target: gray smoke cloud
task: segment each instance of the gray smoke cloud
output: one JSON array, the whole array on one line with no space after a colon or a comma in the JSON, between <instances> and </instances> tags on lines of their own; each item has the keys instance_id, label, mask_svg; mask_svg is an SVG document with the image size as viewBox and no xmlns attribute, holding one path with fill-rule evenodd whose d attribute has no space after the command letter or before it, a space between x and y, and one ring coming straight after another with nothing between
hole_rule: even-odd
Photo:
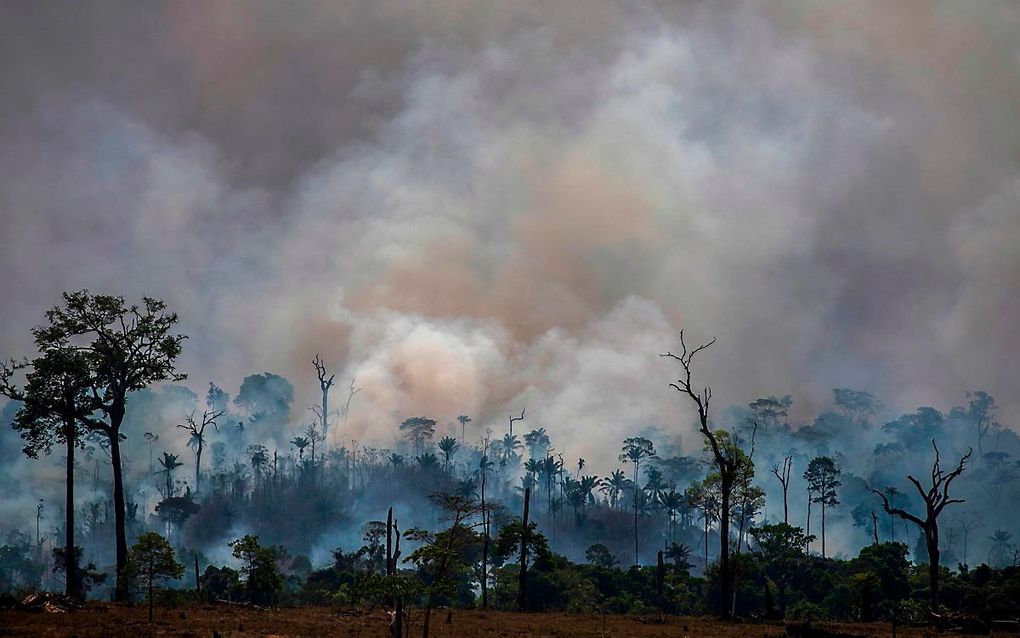
<instances>
[{"instance_id":1,"label":"gray smoke cloud","mask_svg":"<svg viewBox=\"0 0 1020 638\"><path fill-rule=\"evenodd\" d=\"M189 336L182 365L199 395L211 379L233 393L246 374L269 369L294 381L298 407L314 403L317 390L310 361L317 352L338 369L338 396L352 377L362 389L342 438L385 445L402 417L424 413L446 424L462 413L474 416L473 434L503 431L508 413L528 407L527 427L545 426L558 447L605 472L614 467L621 439L649 426L660 426L696 451L692 411L665 386L676 371L656 354L677 347L680 327L697 340L720 337L697 372L723 405L792 393L797 415L815 414L829 405L833 386L869 389L894 409L960 404L967 389L985 388L1000 401L1005 424L1018 417L1020 239L1020 8L1014 3L674 3L594 1L467 3L450 2L7 3L0 10L0 221L3 313L0 352L30 354L30 329L63 290L82 289L166 298Z\"/></svg>"}]
</instances>

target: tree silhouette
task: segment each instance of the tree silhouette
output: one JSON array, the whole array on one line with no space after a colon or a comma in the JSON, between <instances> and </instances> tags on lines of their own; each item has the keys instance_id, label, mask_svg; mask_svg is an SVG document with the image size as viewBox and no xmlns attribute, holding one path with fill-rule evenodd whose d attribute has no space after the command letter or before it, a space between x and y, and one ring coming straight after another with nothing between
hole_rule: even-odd
<instances>
[{"instance_id":1,"label":"tree silhouette","mask_svg":"<svg viewBox=\"0 0 1020 638\"><path fill-rule=\"evenodd\" d=\"M158 473L163 475L165 480L165 490L160 491L165 500L175 496L175 490L173 486L173 475L176 470L183 465L179 460L179 456L164 451L161 458L158 459L158 465L163 469Z\"/></svg>"},{"instance_id":2,"label":"tree silhouette","mask_svg":"<svg viewBox=\"0 0 1020 638\"><path fill-rule=\"evenodd\" d=\"M303 453L306 448L311 444L310 440L306 437L298 436L291 440L290 444L298 449L299 453L299 462L303 460Z\"/></svg>"},{"instance_id":3,"label":"tree silhouette","mask_svg":"<svg viewBox=\"0 0 1020 638\"><path fill-rule=\"evenodd\" d=\"M460 424L462 429L462 433L461 444L463 445L465 442L465 428L467 423L471 422L471 418L466 415L458 415L457 420Z\"/></svg>"},{"instance_id":4,"label":"tree silhouette","mask_svg":"<svg viewBox=\"0 0 1020 638\"><path fill-rule=\"evenodd\" d=\"M454 455L459 447L458 442L453 437L446 436L441 439L438 444L438 447L444 456L444 470L449 471L450 458Z\"/></svg>"},{"instance_id":5,"label":"tree silhouette","mask_svg":"<svg viewBox=\"0 0 1020 638\"><path fill-rule=\"evenodd\" d=\"M632 437L624 440L619 457L620 461L629 463L633 466L634 504L634 539L635 557L634 564L639 565L638 509L638 494L640 490L637 480L641 463L648 459L656 456L653 443L644 437Z\"/></svg>"},{"instance_id":6,"label":"tree silhouette","mask_svg":"<svg viewBox=\"0 0 1020 638\"><path fill-rule=\"evenodd\" d=\"M807 482L811 491L814 495L812 502L820 504L822 517L821 526L822 557L826 558L826 543L825 528L827 508L839 504L836 489L842 484L838 479L840 471L833 460L825 455L813 458L804 474L804 478Z\"/></svg>"},{"instance_id":7,"label":"tree silhouette","mask_svg":"<svg viewBox=\"0 0 1020 638\"><path fill-rule=\"evenodd\" d=\"M425 440L431 440L434 434L435 420L424 417L411 417L403 421L399 426L400 431L405 433L412 444L415 455L421 454L423 450Z\"/></svg>"},{"instance_id":8,"label":"tree silhouette","mask_svg":"<svg viewBox=\"0 0 1020 638\"><path fill-rule=\"evenodd\" d=\"M882 499L885 511L915 524L922 530L929 558L929 592L932 609L936 609L938 604L938 594L940 557L938 517L947 505L964 502L964 500L950 498L949 491L951 484L964 470L972 452L970 448L961 458L956 468L947 473L941 468L939 451L935 439L931 440L935 455L931 471L931 486L927 491L913 475L908 475L908 480L913 484L926 506L925 519L901 509L893 507L884 493L873 488L869 490Z\"/></svg>"},{"instance_id":9,"label":"tree silhouette","mask_svg":"<svg viewBox=\"0 0 1020 638\"><path fill-rule=\"evenodd\" d=\"M855 429L860 428L864 423L868 416L872 416L882 408L881 402L876 399L872 394L865 391L854 390L846 388L837 388L833 390L834 403L841 410L847 423L848 427Z\"/></svg>"},{"instance_id":10,"label":"tree silhouette","mask_svg":"<svg viewBox=\"0 0 1020 638\"><path fill-rule=\"evenodd\" d=\"M777 463L772 466L771 470L780 482L783 490L784 523L789 523L788 493L792 468L793 455L789 454L784 457L782 467Z\"/></svg>"},{"instance_id":11,"label":"tree silhouette","mask_svg":"<svg viewBox=\"0 0 1020 638\"><path fill-rule=\"evenodd\" d=\"M177 427L188 431L191 435L188 445L194 448L196 456L195 483L196 492L200 490L201 480L201 463L202 455L206 442L205 434L206 428L211 425L218 433L218 426L216 422L225 412L221 411L212 412L205 409L200 420L196 421L194 412L188 415L184 424L178 424Z\"/></svg>"},{"instance_id":12,"label":"tree silhouette","mask_svg":"<svg viewBox=\"0 0 1020 638\"><path fill-rule=\"evenodd\" d=\"M0 361L0 394L22 403L14 417L13 427L25 439L24 453L31 458L38 458L40 452L49 454L54 443L65 446L65 539L64 554L71 559L65 561L65 594L76 599L83 597L82 581L78 573L78 560L80 553L76 548L74 537L75 525L74 480L75 450L84 446L82 437L86 430L83 424L89 421L95 405L91 393L90 367L83 354L70 347L56 347L47 349L31 363L24 387L15 386L12 380L15 372L30 365L11 361L8 365Z\"/></svg>"},{"instance_id":13,"label":"tree silhouette","mask_svg":"<svg viewBox=\"0 0 1020 638\"><path fill-rule=\"evenodd\" d=\"M334 383L335 374L329 374L326 369L324 360L317 353L312 362L315 369L321 392L320 429L324 439L328 438L329 424L328 399L329 391Z\"/></svg>"},{"instance_id":14,"label":"tree silhouette","mask_svg":"<svg viewBox=\"0 0 1020 638\"><path fill-rule=\"evenodd\" d=\"M1002 529L997 529L992 535L988 537L992 544L988 556L988 562L991 566L1000 568L1005 567L1011 564L1011 557L1010 553L1013 546L1011 542L1012 538L1012 534L1007 531Z\"/></svg>"},{"instance_id":15,"label":"tree silhouette","mask_svg":"<svg viewBox=\"0 0 1020 638\"><path fill-rule=\"evenodd\" d=\"M155 382L184 380L187 376L176 372L175 365L185 336L171 333L178 321L177 314L165 312L167 304L159 300L145 296L141 305L126 306L123 296L95 295L83 290L63 295L64 304L47 312L48 325L38 329L36 333L37 343L43 348L64 348L91 339L87 344L73 346L85 355L92 370L92 389L98 411L102 413L105 421L86 420L86 426L102 432L109 440L113 479L117 577L116 599L123 602L128 596L128 582L124 575L128 556L126 528L126 507L120 444L124 435L121 431L126 411L128 395Z\"/></svg>"},{"instance_id":16,"label":"tree silhouette","mask_svg":"<svg viewBox=\"0 0 1020 638\"><path fill-rule=\"evenodd\" d=\"M712 393L711 388L706 386L700 390L694 388L692 378L692 365L697 354L715 344L715 339L693 348L688 348L683 330L680 330L680 341L682 350L680 354L669 352L659 355L680 362L682 375L669 386L688 397L696 407L700 424L699 431L704 437L718 475L720 503L719 519L720 551L720 605L721 615L728 618L731 613L732 580L733 576L730 561L729 532L733 491L742 469L748 458L740 448L736 437L722 437L723 431L714 431L710 428L708 416Z\"/></svg>"},{"instance_id":17,"label":"tree silhouette","mask_svg":"<svg viewBox=\"0 0 1020 638\"><path fill-rule=\"evenodd\" d=\"M530 458L535 459L540 459L545 457L551 442L544 428L539 427L526 433L523 438L524 444L528 449Z\"/></svg>"},{"instance_id":18,"label":"tree silhouette","mask_svg":"<svg viewBox=\"0 0 1020 638\"><path fill-rule=\"evenodd\" d=\"M998 409L995 400L986 392L979 390L966 392L966 396L970 399L967 413L976 428L979 458L984 458L983 440L990 430L1000 428L999 424L994 420Z\"/></svg>"}]
</instances>

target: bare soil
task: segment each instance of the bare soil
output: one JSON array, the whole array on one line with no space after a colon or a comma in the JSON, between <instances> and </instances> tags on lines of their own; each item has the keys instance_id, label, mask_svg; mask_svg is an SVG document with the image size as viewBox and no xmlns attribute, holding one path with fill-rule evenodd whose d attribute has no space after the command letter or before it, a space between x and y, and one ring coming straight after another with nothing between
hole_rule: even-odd
<instances>
[{"instance_id":1,"label":"bare soil","mask_svg":"<svg viewBox=\"0 0 1020 638\"><path fill-rule=\"evenodd\" d=\"M149 636L237 637L256 636L388 636L388 618L382 611L339 610L322 607L303 607L261 611L222 604L156 609L154 623L149 626L146 606L90 603L85 609L68 613L0 611L0 636L87 637L122 637L141 638ZM666 617L661 621L656 617L586 614L546 613L523 614L519 613L469 610L438 610L433 613L431 635L437 638L458 636L529 637L619 637L623 638L709 636L749 638L788 635L783 624L721 623L710 618ZM857 636L885 636L891 633L888 624L818 624L819 628L838 634ZM933 635L928 629L900 628L898 636L913 637ZM417 638L421 632L420 617L416 616L409 636Z\"/></svg>"}]
</instances>

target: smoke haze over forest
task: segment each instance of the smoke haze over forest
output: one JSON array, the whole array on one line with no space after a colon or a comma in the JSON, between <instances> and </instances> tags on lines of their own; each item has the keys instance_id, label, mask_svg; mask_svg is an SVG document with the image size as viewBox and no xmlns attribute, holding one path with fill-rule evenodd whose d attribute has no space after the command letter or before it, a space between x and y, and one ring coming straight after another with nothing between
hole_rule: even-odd
<instances>
[{"instance_id":1,"label":"smoke haze over forest","mask_svg":"<svg viewBox=\"0 0 1020 638\"><path fill-rule=\"evenodd\" d=\"M0 7L0 304L0 354L31 355L31 332L66 289L164 298L188 336L179 368L199 400L213 381L234 397L247 375L272 371L293 383L294 401L282 444L314 418L305 408L319 399L311 358L319 352L338 373L333 402L342 402L352 378L360 388L342 437L379 447L392 445L401 419L424 414L439 421L440 436L460 413L473 416L468 437L502 433L509 413L527 408L528 428L545 427L559 450L604 474L617 467L621 439L656 428L686 455L702 450L693 410L666 386L678 371L657 353L676 348L681 327L695 342L719 337L699 369L700 382L713 385L718 410L769 395L792 395L791 424L804 425L831 408L836 386L870 391L886 405L878 424L926 405L947 411L979 388L996 397L1006 427L1020 423L1020 210L1020 5L1010 2L614 2L599 0L485 3L369 1L357 2L7 3ZM129 432L138 451L146 428L172 435L184 412L166 409ZM36 494L4 500L1 517L33 518ZM20 459L16 466L59 489L58 467ZM13 457L21 447L16 434L5 428L1 448Z\"/></svg>"}]
</instances>

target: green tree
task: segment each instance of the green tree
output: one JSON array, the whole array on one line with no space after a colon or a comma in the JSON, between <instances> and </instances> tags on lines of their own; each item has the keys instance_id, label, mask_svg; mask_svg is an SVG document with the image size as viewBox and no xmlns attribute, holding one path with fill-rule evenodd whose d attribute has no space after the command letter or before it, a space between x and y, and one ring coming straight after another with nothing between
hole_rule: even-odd
<instances>
[{"instance_id":1,"label":"green tree","mask_svg":"<svg viewBox=\"0 0 1020 638\"><path fill-rule=\"evenodd\" d=\"M609 569L613 568L618 562L615 558L610 550L604 545L600 543L596 543L587 548L585 554L585 558L588 563L594 566Z\"/></svg>"},{"instance_id":2,"label":"green tree","mask_svg":"<svg viewBox=\"0 0 1020 638\"><path fill-rule=\"evenodd\" d=\"M783 523L776 523L751 528L748 533L756 541L752 554L761 561L767 576L776 587L781 615L785 616L787 599L786 595L787 585L797 572L804 569L806 556L804 547L814 538L805 534L802 528Z\"/></svg>"},{"instance_id":3,"label":"green tree","mask_svg":"<svg viewBox=\"0 0 1020 638\"><path fill-rule=\"evenodd\" d=\"M233 556L241 561L241 574L245 576L245 592L250 602L263 606L276 603L278 597L278 593L282 586L282 577L276 565L277 551L271 547L264 547L259 544L258 536L246 535L229 543Z\"/></svg>"},{"instance_id":4,"label":"green tree","mask_svg":"<svg viewBox=\"0 0 1020 638\"><path fill-rule=\"evenodd\" d=\"M172 333L178 321L177 314L166 312L166 304L160 300L145 296L141 305L126 305L123 297L91 293L84 290L63 295L64 304L47 311L48 325L36 330L36 342L45 349L75 347L87 360L91 369L92 390L97 401L95 406L103 415L104 421L86 420L85 425L106 434L112 464L117 574L116 599L123 601L128 597L128 583L124 573L128 560L126 505L120 444L125 435L121 432L129 394L159 381L182 381L186 376L175 371L175 363L185 336Z\"/></svg>"},{"instance_id":5,"label":"green tree","mask_svg":"<svg viewBox=\"0 0 1020 638\"><path fill-rule=\"evenodd\" d=\"M416 564L428 581L425 586L427 594L423 620L423 638L429 638L431 612L439 596L450 595L454 589L455 583L452 577L460 568L469 566L469 554L482 540L476 529L483 525L484 505L465 497L443 494L433 494L432 501L443 510L450 524L449 528L436 533L419 527L406 530L403 537L420 546L404 560Z\"/></svg>"},{"instance_id":6,"label":"green tree","mask_svg":"<svg viewBox=\"0 0 1020 638\"><path fill-rule=\"evenodd\" d=\"M906 544L893 542L887 542L863 547L857 558L849 562L849 569L856 578L860 591L862 619L875 618L874 607L884 607L887 616L893 618L900 601L906 598L910 592L909 576L910 572L910 565L906 557L908 549Z\"/></svg>"},{"instance_id":7,"label":"green tree","mask_svg":"<svg viewBox=\"0 0 1020 638\"><path fill-rule=\"evenodd\" d=\"M146 590L148 603L148 618L150 625L153 621L153 598L154 584L161 580L182 578L184 571L184 566L176 561L173 547L164 537L154 532L147 532L140 535L136 543L130 548L128 560L128 573L135 585Z\"/></svg>"},{"instance_id":8,"label":"green tree","mask_svg":"<svg viewBox=\"0 0 1020 638\"><path fill-rule=\"evenodd\" d=\"M45 349L39 344L44 353L30 364L16 362L0 363L0 394L22 403L15 415L13 425L25 441L24 452L29 458L38 458L40 452L49 454L54 443L65 446L65 539L64 554L73 558L64 562L66 595L77 599L84 596L83 583L78 572L79 555L74 538L75 522L74 483L75 449L84 447L82 437L86 431L84 424L88 422L94 410L94 402L91 393L90 367L84 355L69 347L53 347ZM12 382L15 372L29 366L24 387L18 387Z\"/></svg>"}]
</instances>

